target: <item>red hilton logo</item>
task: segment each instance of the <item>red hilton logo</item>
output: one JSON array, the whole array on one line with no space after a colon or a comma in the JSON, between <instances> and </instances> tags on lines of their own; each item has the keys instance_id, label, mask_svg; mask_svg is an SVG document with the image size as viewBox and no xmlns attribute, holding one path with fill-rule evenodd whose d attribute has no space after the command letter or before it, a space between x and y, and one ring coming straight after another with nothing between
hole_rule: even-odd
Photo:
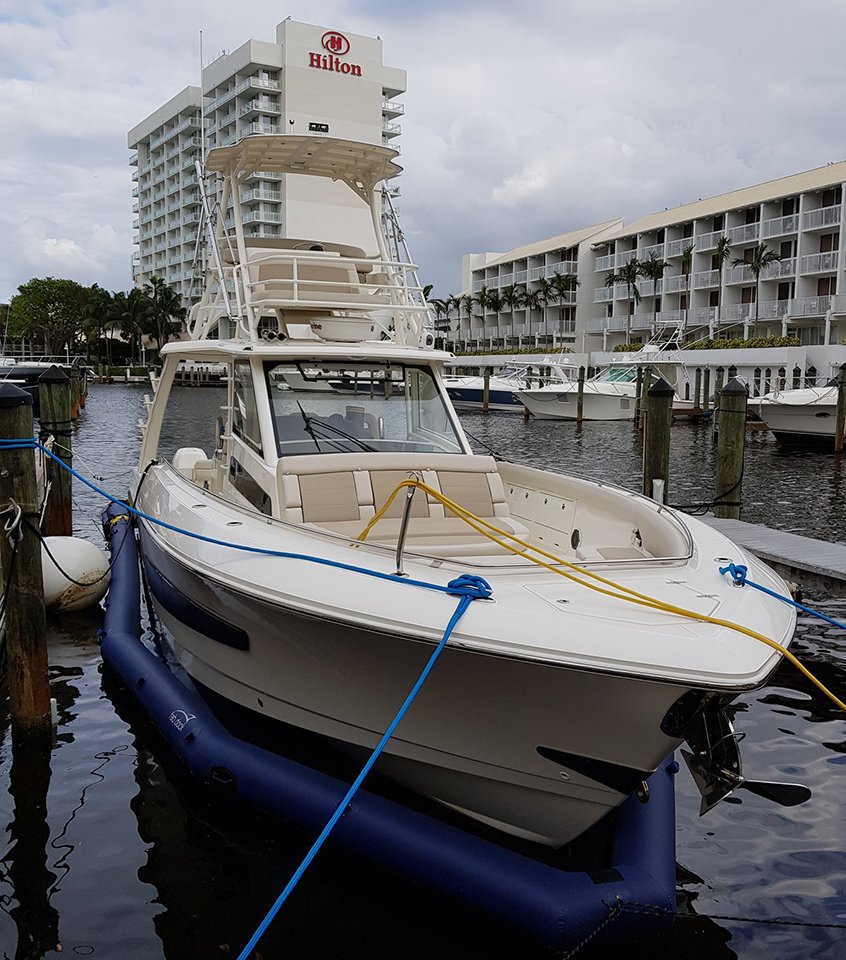
<instances>
[{"instance_id":1,"label":"red hilton logo","mask_svg":"<svg viewBox=\"0 0 846 960\"><path fill-rule=\"evenodd\" d=\"M361 65L339 59L350 51L350 41L342 34L335 31L328 31L321 37L321 44L328 53L324 54L313 52L309 53L309 67L335 72L347 75L362 77Z\"/></svg>"},{"instance_id":2,"label":"red hilton logo","mask_svg":"<svg viewBox=\"0 0 846 960\"><path fill-rule=\"evenodd\" d=\"M349 52L350 46L349 40L342 34L334 31L328 31L323 36L321 42L323 47L331 54L337 54L342 56Z\"/></svg>"}]
</instances>

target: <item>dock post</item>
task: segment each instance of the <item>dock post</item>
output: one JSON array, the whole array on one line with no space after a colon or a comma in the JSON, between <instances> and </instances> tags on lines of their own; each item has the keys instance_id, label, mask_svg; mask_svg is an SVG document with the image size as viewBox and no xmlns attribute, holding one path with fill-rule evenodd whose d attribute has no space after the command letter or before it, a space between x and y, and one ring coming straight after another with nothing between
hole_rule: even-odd
<instances>
[{"instance_id":1,"label":"dock post","mask_svg":"<svg viewBox=\"0 0 846 960\"><path fill-rule=\"evenodd\" d=\"M702 398L702 367L697 367L695 371L694 402L694 409L701 414L702 408L701 400Z\"/></svg>"},{"instance_id":2,"label":"dock post","mask_svg":"<svg viewBox=\"0 0 846 960\"><path fill-rule=\"evenodd\" d=\"M837 380L837 400L835 429L834 450L839 453L843 451L844 445L844 428L846 428L846 364L842 364L840 367Z\"/></svg>"},{"instance_id":3,"label":"dock post","mask_svg":"<svg viewBox=\"0 0 846 960\"><path fill-rule=\"evenodd\" d=\"M642 390L643 370L640 366L637 369L635 395L634 426L638 427L640 422Z\"/></svg>"},{"instance_id":4,"label":"dock post","mask_svg":"<svg viewBox=\"0 0 846 960\"><path fill-rule=\"evenodd\" d=\"M640 415L638 425L641 430L645 429L646 414L648 416L648 396L652 382L652 369L648 367L643 370L640 394Z\"/></svg>"},{"instance_id":5,"label":"dock post","mask_svg":"<svg viewBox=\"0 0 846 960\"><path fill-rule=\"evenodd\" d=\"M71 420L77 420L81 405L80 400L80 379L78 374L75 370L70 373L70 405L69 410Z\"/></svg>"},{"instance_id":6,"label":"dock post","mask_svg":"<svg viewBox=\"0 0 846 960\"><path fill-rule=\"evenodd\" d=\"M583 420L584 390L585 377L586 371L584 366L580 366L578 372L577 403L577 415L576 419L578 424L581 424Z\"/></svg>"},{"instance_id":7,"label":"dock post","mask_svg":"<svg viewBox=\"0 0 846 960\"><path fill-rule=\"evenodd\" d=\"M720 426L717 444L716 473L716 495L714 499L714 515L719 518L740 519L741 509L743 467L748 395L746 386L733 377L719 393L719 416Z\"/></svg>"},{"instance_id":8,"label":"dock post","mask_svg":"<svg viewBox=\"0 0 846 960\"><path fill-rule=\"evenodd\" d=\"M705 367L703 375L703 383L702 406L703 412L707 413L710 407L710 367Z\"/></svg>"},{"instance_id":9,"label":"dock post","mask_svg":"<svg viewBox=\"0 0 846 960\"><path fill-rule=\"evenodd\" d=\"M8 687L13 737L40 738L51 734L51 713L40 540L29 524L38 525L38 501L34 451L30 448L0 449L0 509L10 508L4 523L12 528L10 536L0 535L0 568L3 572L3 581L10 580L6 602L6 634ZM33 434L32 396L12 384L2 383L0 387L0 439L32 438ZM13 499L20 513L10 504Z\"/></svg>"},{"instance_id":10,"label":"dock post","mask_svg":"<svg viewBox=\"0 0 846 960\"><path fill-rule=\"evenodd\" d=\"M674 389L667 381L660 377L648 390L646 397L646 416L642 418L645 425L643 453L643 494L662 503L667 503L667 491L669 476L669 459Z\"/></svg>"},{"instance_id":11,"label":"dock post","mask_svg":"<svg viewBox=\"0 0 846 960\"><path fill-rule=\"evenodd\" d=\"M73 382L61 368L54 365L39 377L40 439L43 444L50 434L55 438L53 453L68 466L72 468L72 435L71 412ZM43 521L43 532L49 536L72 536L72 479L70 473L49 460L48 475L51 484Z\"/></svg>"},{"instance_id":12,"label":"dock post","mask_svg":"<svg viewBox=\"0 0 846 960\"><path fill-rule=\"evenodd\" d=\"M526 389L528 390L532 389L532 381L533 369L531 365L529 365L526 370ZM528 421L530 417L529 407L524 404L523 407L523 417L524 421ZM539 381L539 387L541 384Z\"/></svg>"},{"instance_id":13,"label":"dock post","mask_svg":"<svg viewBox=\"0 0 846 960\"><path fill-rule=\"evenodd\" d=\"M486 367L483 374L483 390L482 413L485 414L489 413L490 381L490 367Z\"/></svg>"}]
</instances>

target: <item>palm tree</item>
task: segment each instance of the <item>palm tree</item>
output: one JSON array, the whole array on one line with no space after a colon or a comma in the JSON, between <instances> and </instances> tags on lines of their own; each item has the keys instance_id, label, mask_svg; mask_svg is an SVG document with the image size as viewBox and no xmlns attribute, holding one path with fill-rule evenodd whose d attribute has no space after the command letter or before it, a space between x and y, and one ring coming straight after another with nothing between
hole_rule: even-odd
<instances>
[{"instance_id":1,"label":"palm tree","mask_svg":"<svg viewBox=\"0 0 846 960\"><path fill-rule=\"evenodd\" d=\"M565 301L568 294L576 289L580 285L580 281L575 274L569 273L563 275L555 271L551 280L552 289L554 293L554 298L561 304ZM563 320L559 321L559 332L563 332Z\"/></svg>"},{"instance_id":2,"label":"palm tree","mask_svg":"<svg viewBox=\"0 0 846 960\"><path fill-rule=\"evenodd\" d=\"M717 316L717 322L720 322L721 305L722 275L725 264L731 255L731 244L729 240L725 235L721 235L716 244L712 262L716 263L716 269L718 273Z\"/></svg>"},{"instance_id":3,"label":"palm tree","mask_svg":"<svg viewBox=\"0 0 846 960\"><path fill-rule=\"evenodd\" d=\"M641 275L641 262L633 257L616 272L609 275L605 280L605 287L612 288L618 284L625 284L627 289L626 344L629 345L631 340L631 315L633 311L633 306L640 302L641 296L637 286L638 279Z\"/></svg>"},{"instance_id":4,"label":"palm tree","mask_svg":"<svg viewBox=\"0 0 846 960\"><path fill-rule=\"evenodd\" d=\"M550 278L544 277L540 277L536 282L537 286L533 292L542 311L542 321L545 335L547 332L547 308L550 302L556 297L554 283Z\"/></svg>"},{"instance_id":5,"label":"palm tree","mask_svg":"<svg viewBox=\"0 0 846 960\"><path fill-rule=\"evenodd\" d=\"M682 274L686 279L686 303L684 319L684 331L686 334L688 322L690 298L691 296L690 285L695 245L692 243L685 246L681 255Z\"/></svg>"},{"instance_id":6,"label":"palm tree","mask_svg":"<svg viewBox=\"0 0 846 960\"><path fill-rule=\"evenodd\" d=\"M765 268L776 262L780 262L783 257L761 240L751 252L749 259L737 259L733 260L732 266L744 266L748 268L755 278L755 306L753 326L753 336L757 335L758 327L760 276Z\"/></svg>"},{"instance_id":7,"label":"palm tree","mask_svg":"<svg viewBox=\"0 0 846 960\"><path fill-rule=\"evenodd\" d=\"M654 302L657 296L657 282L662 279L664 273L670 266L669 262L657 256L654 250L649 253L647 258L640 262L640 275L653 282L653 313L657 319L657 312L654 307ZM653 323L653 331L654 333L655 323Z\"/></svg>"},{"instance_id":8,"label":"palm tree","mask_svg":"<svg viewBox=\"0 0 846 960\"><path fill-rule=\"evenodd\" d=\"M525 292L522 286L510 284L502 288L499 293L501 309L511 311L511 319L512 333L514 328L514 311L521 308L524 304L525 298Z\"/></svg>"},{"instance_id":9,"label":"palm tree","mask_svg":"<svg viewBox=\"0 0 846 960\"><path fill-rule=\"evenodd\" d=\"M135 357L136 349L144 330L148 315L152 308L152 303L148 296L139 288L133 288L128 293L118 292L113 295L112 302L107 312L107 317L112 329L117 327L124 338L130 343L130 356Z\"/></svg>"},{"instance_id":10,"label":"palm tree","mask_svg":"<svg viewBox=\"0 0 846 960\"><path fill-rule=\"evenodd\" d=\"M172 335L176 333L187 312L182 303L181 296L160 277L152 276L148 284L144 286L143 291L150 301L150 308L146 315L147 323L144 332L150 335L155 339L157 348L159 352Z\"/></svg>"}]
</instances>

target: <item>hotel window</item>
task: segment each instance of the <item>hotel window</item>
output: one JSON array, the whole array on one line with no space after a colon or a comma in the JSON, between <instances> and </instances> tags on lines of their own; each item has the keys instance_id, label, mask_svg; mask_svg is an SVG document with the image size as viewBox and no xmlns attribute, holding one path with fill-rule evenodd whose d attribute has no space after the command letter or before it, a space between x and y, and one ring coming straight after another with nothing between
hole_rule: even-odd
<instances>
[{"instance_id":1,"label":"hotel window","mask_svg":"<svg viewBox=\"0 0 846 960\"><path fill-rule=\"evenodd\" d=\"M713 218L712 229L714 231L718 231L724 229L724 215L721 214L716 216Z\"/></svg>"},{"instance_id":2,"label":"hotel window","mask_svg":"<svg viewBox=\"0 0 846 960\"><path fill-rule=\"evenodd\" d=\"M820 236L820 252L828 252L836 250L839 248L839 233L832 233L830 234L824 234Z\"/></svg>"},{"instance_id":3,"label":"hotel window","mask_svg":"<svg viewBox=\"0 0 846 960\"><path fill-rule=\"evenodd\" d=\"M817 296L822 297L836 295L836 277L824 277L817 280Z\"/></svg>"},{"instance_id":4,"label":"hotel window","mask_svg":"<svg viewBox=\"0 0 846 960\"><path fill-rule=\"evenodd\" d=\"M782 200L782 216L785 217L793 215L796 213L797 202L797 198L793 197Z\"/></svg>"},{"instance_id":5,"label":"hotel window","mask_svg":"<svg viewBox=\"0 0 846 960\"><path fill-rule=\"evenodd\" d=\"M826 207L840 205L842 201L842 187L838 186L838 187L825 190L822 194L822 201L821 206Z\"/></svg>"}]
</instances>

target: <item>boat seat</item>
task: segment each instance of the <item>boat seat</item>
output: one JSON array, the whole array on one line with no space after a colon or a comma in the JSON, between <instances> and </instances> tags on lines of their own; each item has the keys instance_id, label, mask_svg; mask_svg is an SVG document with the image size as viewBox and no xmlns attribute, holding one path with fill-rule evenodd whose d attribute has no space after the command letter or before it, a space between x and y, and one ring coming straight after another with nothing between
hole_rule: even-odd
<instances>
[{"instance_id":1,"label":"boat seat","mask_svg":"<svg viewBox=\"0 0 846 960\"><path fill-rule=\"evenodd\" d=\"M303 259L297 261L297 281L294 280L294 256L271 257L266 251L260 251L249 261L250 294L253 302L267 304L278 303L290 308L300 303L305 307L318 303L341 303L345 305L374 307L387 304L390 300L387 291L375 283L366 282L353 263L341 261L336 251L305 251Z\"/></svg>"},{"instance_id":2,"label":"boat seat","mask_svg":"<svg viewBox=\"0 0 846 960\"><path fill-rule=\"evenodd\" d=\"M415 473L427 484L468 509L476 515L517 536L524 537L529 531L522 523L511 518L502 482L492 457L470 455L354 452L348 453L281 457L277 465L276 475L280 519L312 525L355 539L400 482ZM501 550L455 515L429 494L418 490L413 497L407 540L408 550L447 556L474 556ZM394 544L398 536L405 503L404 491L399 492L382 518L370 532L368 542Z\"/></svg>"}]
</instances>

